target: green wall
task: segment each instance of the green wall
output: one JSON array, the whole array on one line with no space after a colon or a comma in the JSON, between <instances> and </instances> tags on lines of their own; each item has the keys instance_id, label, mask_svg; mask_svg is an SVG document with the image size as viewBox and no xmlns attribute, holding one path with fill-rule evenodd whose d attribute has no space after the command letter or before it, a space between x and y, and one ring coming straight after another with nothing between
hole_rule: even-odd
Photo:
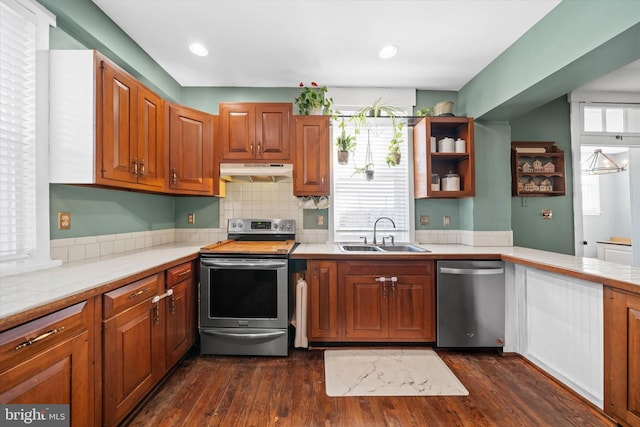
<instances>
[{"instance_id":1,"label":"green wall","mask_svg":"<svg viewBox=\"0 0 640 427\"><path fill-rule=\"evenodd\" d=\"M572 162L570 124L570 106L565 97L561 97L531 112L511 121L512 139L516 141L554 141L558 147L565 151L565 180L567 191L566 196L541 197L513 197L511 201L512 222L514 245L569 254L574 255L574 231ZM542 220L541 209L552 209L553 215L551 220Z\"/></svg>"},{"instance_id":2,"label":"green wall","mask_svg":"<svg viewBox=\"0 0 640 427\"><path fill-rule=\"evenodd\" d=\"M174 228L175 220L175 209L173 197L125 191L112 190L66 185L50 185L50 231L51 239L56 239L131 232L157 230ZM71 230L57 230L57 212L71 212Z\"/></svg>"},{"instance_id":3,"label":"green wall","mask_svg":"<svg viewBox=\"0 0 640 427\"><path fill-rule=\"evenodd\" d=\"M564 0L461 89L459 98L462 110L468 115L489 120L509 120L526 113L593 80L640 58L640 0Z\"/></svg>"}]
</instances>

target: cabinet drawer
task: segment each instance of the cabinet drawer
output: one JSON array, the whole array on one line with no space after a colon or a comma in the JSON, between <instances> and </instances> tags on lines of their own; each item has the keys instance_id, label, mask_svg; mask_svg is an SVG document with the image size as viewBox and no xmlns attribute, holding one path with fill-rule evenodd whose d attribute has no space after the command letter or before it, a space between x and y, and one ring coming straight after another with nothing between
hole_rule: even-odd
<instances>
[{"instance_id":1,"label":"cabinet drawer","mask_svg":"<svg viewBox=\"0 0 640 427\"><path fill-rule=\"evenodd\" d=\"M90 322L92 303L85 301L69 307L11 329L0 334L0 371L17 361L21 361L58 343L87 329Z\"/></svg>"},{"instance_id":2,"label":"cabinet drawer","mask_svg":"<svg viewBox=\"0 0 640 427\"><path fill-rule=\"evenodd\" d=\"M147 299L152 298L157 295L163 293L163 283L162 278L158 273L104 294L103 298L104 318L108 318Z\"/></svg>"},{"instance_id":3,"label":"cabinet drawer","mask_svg":"<svg viewBox=\"0 0 640 427\"><path fill-rule=\"evenodd\" d=\"M171 287L193 276L193 262L188 262L167 270L167 282L166 286Z\"/></svg>"},{"instance_id":4,"label":"cabinet drawer","mask_svg":"<svg viewBox=\"0 0 640 427\"><path fill-rule=\"evenodd\" d=\"M379 260L375 261L345 261L340 263L341 274L376 275L433 275L434 262L430 260L418 261L398 261Z\"/></svg>"}]
</instances>

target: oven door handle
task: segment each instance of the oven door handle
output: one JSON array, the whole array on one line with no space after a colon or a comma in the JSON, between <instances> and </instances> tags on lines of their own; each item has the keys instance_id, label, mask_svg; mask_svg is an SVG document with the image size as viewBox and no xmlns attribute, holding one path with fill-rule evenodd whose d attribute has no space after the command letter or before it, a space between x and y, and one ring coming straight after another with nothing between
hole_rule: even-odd
<instances>
[{"instance_id":1,"label":"oven door handle","mask_svg":"<svg viewBox=\"0 0 640 427\"><path fill-rule=\"evenodd\" d=\"M222 336L226 337L241 338L249 339L266 338L278 337L283 335L287 332L283 330L258 333L240 333L226 332L210 330L202 330L202 333L209 335Z\"/></svg>"},{"instance_id":2,"label":"oven door handle","mask_svg":"<svg viewBox=\"0 0 640 427\"><path fill-rule=\"evenodd\" d=\"M257 261L253 260L240 262L236 261L228 261L212 260L202 259L201 261L203 265L210 267L235 268L233 269L254 268L277 268L286 267L286 262L282 261Z\"/></svg>"}]
</instances>

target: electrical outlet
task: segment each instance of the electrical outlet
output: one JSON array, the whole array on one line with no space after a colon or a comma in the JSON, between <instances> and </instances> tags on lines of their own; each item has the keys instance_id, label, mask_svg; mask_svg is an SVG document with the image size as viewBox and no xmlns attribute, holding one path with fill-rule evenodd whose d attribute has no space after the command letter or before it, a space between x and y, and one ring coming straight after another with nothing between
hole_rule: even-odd
<instances>
[{"instance_id":1,"label":"electrical outlet","mask_svg":"<svg viewBox=\"0 0 640 427\"><path fill-rule=\"evenodd\" d=\"M317 225L319 225L319 226L324 224L324 215L320 215L322 214L318 215L317 216Z\"/></svg>"},{"instance_id":2,"label":"electrical outlet","mask_svg":"<svg viewBox=\"0 0 640 427\"><path fill-rule=\"evenodd\" d=\"M71 226L71 216L70 212L58 212L58 229L63 230L69 230Z\"/></svg>"},{"instance_id":3,"label":"electrical outlet","mask_svg":"<svg viewBox=\"0 0 640 427\"><path fill-rule=\"evenodd\" d=\"M443 224L445 228L446 227L450 226L450 217L448 216L444 216L443 220Z\"/></svg>"},{"instance_id":4,"label":"electrical outlet","mask_svg":"<svg viewBox=\"0 0 640 427\"><path fill-rule=\"evenodd\" d=\"M190 224L194 224L195 222L195 214L193 213L188 213L188 223Z\"/></svg>"},{"instance_id":5,"label":"electrical outlet","mask_svg":"<svg viewBox=\"0 0 640 427\"><path fill-rule=\"evenodd\" d=\"M420 215L419 217L419 221L420 225L424 226L429 224L429 216L424 215Z\"/></svg>"}]
</instances>

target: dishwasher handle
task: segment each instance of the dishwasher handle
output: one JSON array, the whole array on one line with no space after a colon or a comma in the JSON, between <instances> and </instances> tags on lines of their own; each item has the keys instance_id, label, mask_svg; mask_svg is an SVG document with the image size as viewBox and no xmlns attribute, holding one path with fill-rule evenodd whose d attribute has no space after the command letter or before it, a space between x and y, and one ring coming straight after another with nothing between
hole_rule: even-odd
<instances>
[{"instance_id":1,"label":"dishwasher handle","mask_svg":"<svg viewBox=\"0 0 640 427\"><path fill-rule=\"evenodd\" d=\"M440 273L444 274L461 275L496 275L504 273L504 268L489 268L485 269L479 268L460 268L440 267Z\"/></svg>"}]
</instances>

